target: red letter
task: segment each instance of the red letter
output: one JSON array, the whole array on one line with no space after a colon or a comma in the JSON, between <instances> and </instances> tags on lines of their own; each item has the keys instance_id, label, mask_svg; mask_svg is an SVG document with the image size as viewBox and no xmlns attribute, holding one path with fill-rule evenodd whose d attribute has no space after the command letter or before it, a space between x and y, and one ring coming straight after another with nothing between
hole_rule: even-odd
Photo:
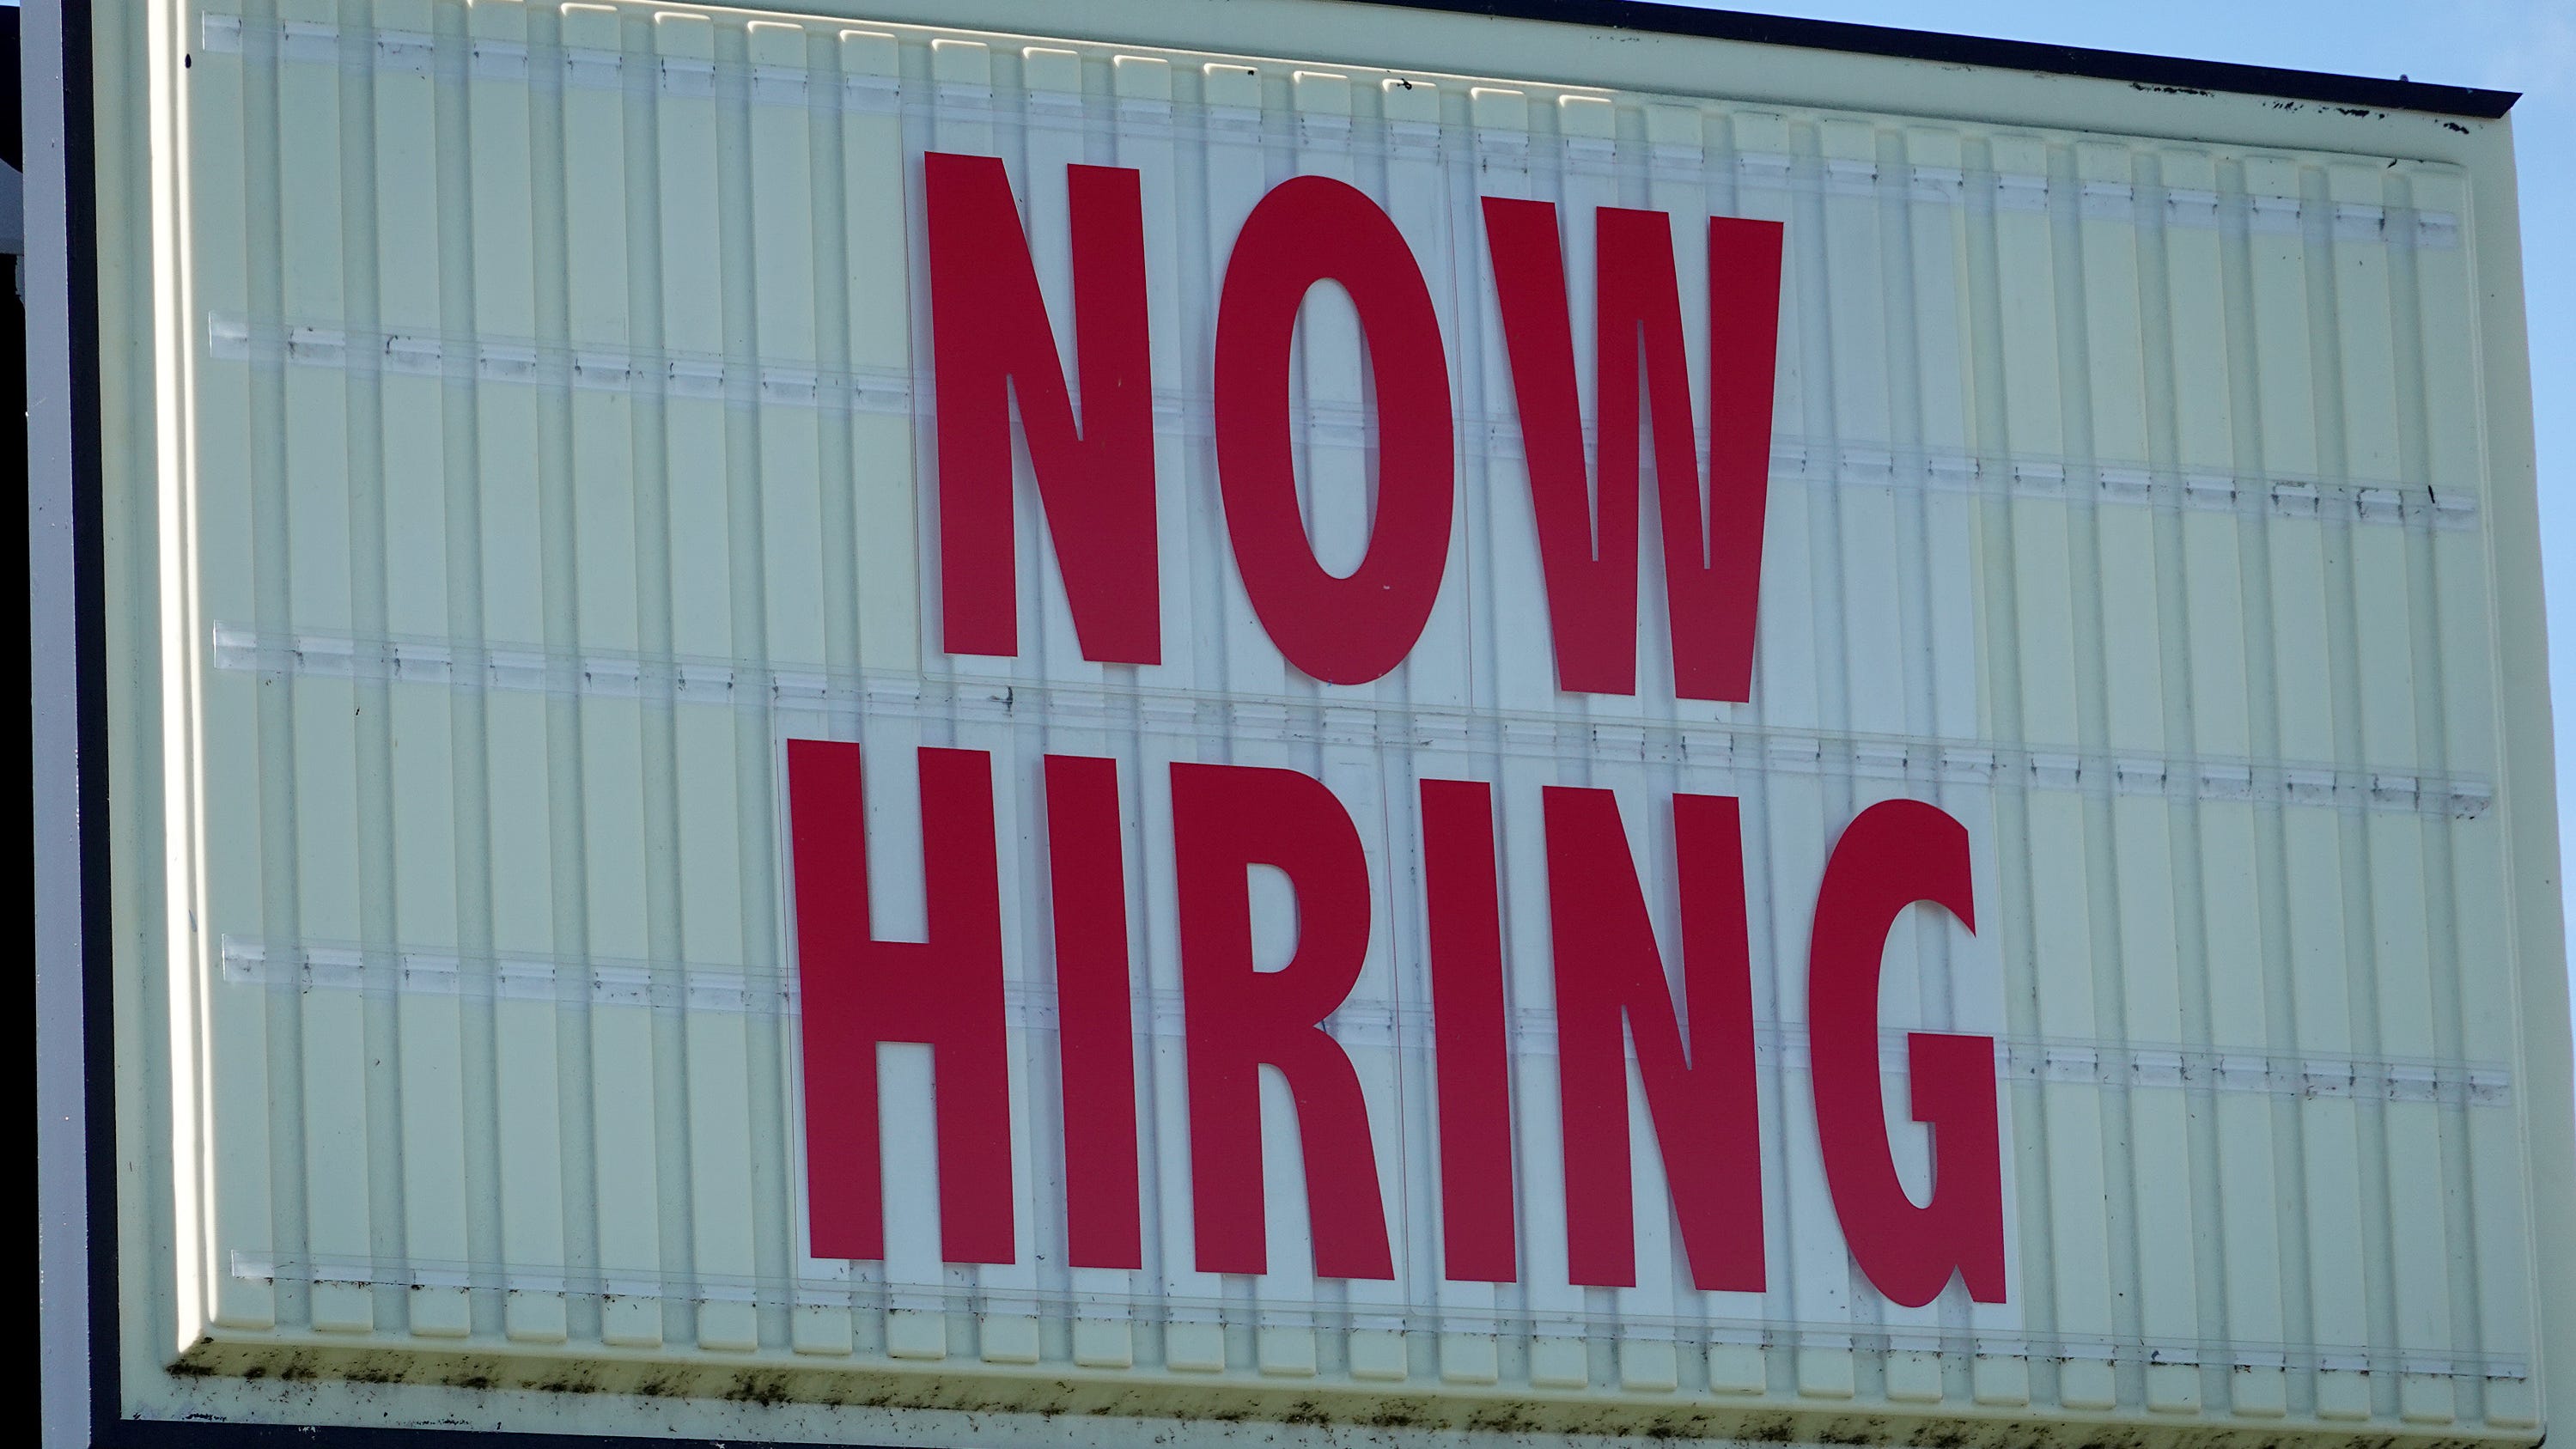
<instances>
[{"instance_id":1,"label":"red letter","mask_svg":"<svg viewBox=\"0 0 2576 1449\"><path fill-rule=\"evenodd\" d=\"M1420 787L1435 1051L1444 1273L1451 1280L1508 1282L1517 1277L1509 1061L1491 787L1478 781L1423 780Z\"/></svg>"},{"instance_id":2,"label":"red letter","mask_svg":"<svg viewBox=\"0 0 2576 1449\"><path fill-rule=\"evenodd\" d=\"M1916 1208L1898 1178L1886 1132L1879 1062L1879 978L1886 937L1904 910L1917 900L1943 906L1973 933L1975 924L1968 835L1962 824L1926 802L1892 800L1867 808L1846 828L1830 857L1817 904L1810 959L1809 1020L1815 1105L1828 1185L1854 1257L1872 1283L1891 1301L1913 1307L1933 1301L1957 1270L1975 1302L2006 1301L1999 1135L1992 1038L1918 1031L1908 1035L1913 1117L1933 1130L1933 1184L1930 1203Z\"/></svg>"},{"instance_id":3,"label":"red letter","mask_svg":"<svg viewBox=\"0 0 2576 1449\"><path fill-rule=\"evenodd\" d=\"M1445 357L1431 297L1401 232L1366 195L1339 180L1302 175L1273 188L1247 218L1226 266L1215 344L1214 409L1220 484L1229 536L1247 593L1266 630L1288 661L1319 681L1365 683L1394 670L1417 640L1439 593L1451 532L1454 495L1453 423ZM1346 289L1361 320L1376 399L1378 461L1371 540L1360 566L1345 579L1324 572L1307 538L1296 489L1289 384L1290 345L1299 308L1309 288L1328 279Z\"/></svg>"},{"instance_id":4,"label":"red letter","mask_svg":"<svg viewBox=\"0 0 2576 1449\"><path fill-rule=\"evenodd\" d=\"M1758 1291L1764 1287L1759 1131L1742 850L1736 800L1726 797L1674 796L1688 1055L1615 798L1608 790L1551 787L1544 791L1571 1281L1586 1286L1633 1286L1635 1279L1625 1037L1634 1036L1639 1071L1696 1289Z\"/></svg>"},{"instance_id":5,"label":"red letter","mask_svg":"<svg viewBox=\"0 0 2576 1449\"><path fill-rule=\"evenodd\" d=\"M1370 931L1370 892L1363 847L1347 812L1321 782L1293 770L1175 763L1172 776L1197 1266L1201 1272L1266 1273L1259 1066L1277 1067L1293 1091L1306 1175L1315 1270L1328 1277L1389 1279L1394 1275L1366 1108L1355 1069L1321 1024L1344 1000L1362 970ZM1247 870L1256 863L1274 866L1289 876L1299 908L1293 959L1279 971L1255 970Z\"/></svg>"},{"instance_id":6,"label":"red letter","mask_svg":"<svg viewBox=\"0 0 2576 1449\"><path fill-rule=\"evenodd\" d=\"M1160 660L1153 421L1139 173L1115 168L1067 167L1082 419L1078 430L1051 326L1003 164L997 159L932 153L925 158L939 485L943 648L952 653L1010 656L1018 653L1010 405L1017 398L1029 458L1084 658L1149 665Z\"/></svg>"},{"instance_id":7,"label":"red letter","mask_svg":"<svg viewBox=\"0 0 2576 1449\"><path fill-rule=\"evenodd\" d=\"M1072 1267L1142 1268L1136 1107L1125 887L1116 762L1110 758L1045 756L1047 827L1054 930L1062 1101L1066 1149L1068 1260Z\"/></svg>"},{"instance_id":8,"label":"red letter","mask_svg":"<svg viewBox=\"0 0 2576 1449\"><path fill-rule=\"evenodd\" d=\"M820 1258L878 1259L884 1257L876 1050L884 1042L926 1043L933 1048L942 1257L949 1262L1009 1263L1015 1260L1009 1088L990 756L980 751L922 748L919 757L927 941L883 942L871 936L860 747L851 743L790 739L787 748L803 1038L812 1252Z\"/></svg>"},{"instance_id":9,"label":"red letter","mask_svg":"<svg viewBox=\"0 0 2576 1449\"><path fill-rule=\"evenodd\" d=\"M1553 204L1488 197L1483 203L1528 466L1561 689L1633 695L1636 669L1640 353L1651 417L1676 690L1680 697L1745 702L1750 690L1764 528L1783 232L1774 222L1712 217L1708 230L1711 454L1705 498L1701 491L1669 220L1661 213L1600 207L1596 216L1596 298L1599 439L1597 512L1586 468L1563 265Z\"/></svg>"}]
</instances>

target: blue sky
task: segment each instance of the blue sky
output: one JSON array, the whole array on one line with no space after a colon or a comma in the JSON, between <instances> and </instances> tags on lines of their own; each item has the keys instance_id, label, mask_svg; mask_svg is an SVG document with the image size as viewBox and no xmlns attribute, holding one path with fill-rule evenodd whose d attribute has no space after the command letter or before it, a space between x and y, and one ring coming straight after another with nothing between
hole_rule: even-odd
<instances>
[{"instance_id":1,"label":"blue sky","mask_svg":"<svg viewBox=\"0 0 2576 1449\"><path fill-rule=\"evenodd\" d=\"M2540 509L2557 744L2562 900L2576 921L2576 798L2576 0L2134 0L1728 0L1722 8L2217 60L2507 89L2524 93L2511 115L2516 137L2540 472Z\"/></svg>"}]
</instances>

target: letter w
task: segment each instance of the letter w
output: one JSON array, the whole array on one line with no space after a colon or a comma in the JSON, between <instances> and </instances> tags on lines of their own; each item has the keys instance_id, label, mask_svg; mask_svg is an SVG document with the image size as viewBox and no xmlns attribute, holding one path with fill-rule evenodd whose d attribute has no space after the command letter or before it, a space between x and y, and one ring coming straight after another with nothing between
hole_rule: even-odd
<instances>
[{"instance_id":1,"label":"letter w","mask_svg":"<svg viewBox=\"0 0 2576 1449\"><path fill-rule=\"evenodd\" d=\"M932 152L925 159L938 459L943 648L952 653L1009 656L1018 653L1011 414L1015 397L1045 520L1053 538L1077 641L1086 660L1133 664L1160 662L1152 390L1139 174L1133 170L1075 165L1067 167L1081 418L1078 426L1025 232L1002 164L998 159Z\"/></svg>"},{"instance_id":2,"label":"letter w","mask_svg":"<svg viewBox=\"0 0 2576 1449\"><path fill-rule=\"evenodd\" d=\"M1482 202L1525 447L1561 689L1631 695L1636 690L1641 370L1652 428L1675 687L1680 697L1741 702L1749 699L1760 578L1781 273L1782 227L1772 222L1712 217L1708 227L1710 460L1704 495L1698 466L1670 222L1663 213L1600 207L1596 215L1596 343L1599 435L1597 496L1586 466L1562 251L1553 203L1488 197Z\"/></svg>"}]
</instances>

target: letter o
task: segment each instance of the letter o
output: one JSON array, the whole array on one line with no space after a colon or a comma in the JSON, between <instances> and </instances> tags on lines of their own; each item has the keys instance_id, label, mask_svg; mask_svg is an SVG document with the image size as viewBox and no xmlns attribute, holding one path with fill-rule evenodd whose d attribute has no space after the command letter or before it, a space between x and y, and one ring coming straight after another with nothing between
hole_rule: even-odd
<instances>
[{"instance_id":1,"label":"letter o","mask_svg":"<svg viewBox=\"0 0 2576 1449\"><path fill-rule=\"evenodd\" d=\"M1342 684L1368 683L1395 669L1417 641L1441 589L1455 505L1454 429L1445 355L1432 299L1409 247L1391 219L1359 189L1329 178L1302 175L1273 188L1248 216L1229 257L1220 300L1214 363L1214 416L1220 488L1230 542L1254 611L1288 662L1320 681ZM1379 454L1371 534L1363 560L1348 577L1334 577L1317 561L1298 506L1290 412L1289 365L1295 320L1308 290L1327 279L1344 287L1358 313L1375 385Z\"/></svg>"}]
</instances>

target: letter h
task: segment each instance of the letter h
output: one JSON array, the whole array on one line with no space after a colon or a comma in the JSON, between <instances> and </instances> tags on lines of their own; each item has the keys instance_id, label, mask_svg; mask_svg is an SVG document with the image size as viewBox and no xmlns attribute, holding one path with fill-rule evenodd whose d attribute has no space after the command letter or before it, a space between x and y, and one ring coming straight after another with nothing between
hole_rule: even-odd
<instances>
[{"instance_id":1,"label":"letter h","mask_svg":"<svg viewBox=\"0 0 2576 1449\"><path fill-rule=\"evenodd\" d=\"M802 1020L811 1249L816 1258L881 1259L885 1253L877 1062L880 1043L924 1043L932 1048L942 1260L1003 1264L1016 1260L1009 1091L991 760L986 752L923 747L919 755L926 941L884 941L871 935L860 747L854 743L790 739L787 750Z\"/></svg>"}]
</instances>

